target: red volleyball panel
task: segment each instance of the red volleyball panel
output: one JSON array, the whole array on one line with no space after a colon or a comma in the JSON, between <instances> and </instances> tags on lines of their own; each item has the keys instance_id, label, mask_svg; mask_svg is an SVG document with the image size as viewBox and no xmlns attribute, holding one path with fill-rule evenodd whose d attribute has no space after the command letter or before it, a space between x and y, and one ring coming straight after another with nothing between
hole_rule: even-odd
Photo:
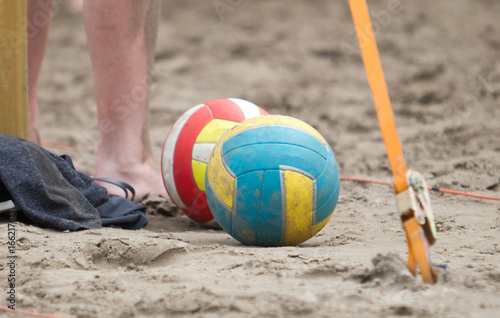
<instances>
[{"instance_id":1,"label":"red volleyball panel","mask_svg":"<svg viewBox=\"0 0 500 318\"><path fill-rule=\"evenodd\" d=\"M245 119L241 111L237 105L232 101L228 99L218 99L214 100L203 103L209 106L212 111L214 118L218 119L222 119L231 121L240 122Z\"/></svg>"},{"instance_id":2,"label":"red volleyball panel","mask_svg":"<svg viewBox=\"0 0 500 318\"><path fill-rule=\"evenodd\" d=\"M195 197L199 191L194 179L191 168L192 158L192 150L197 137L202 129L213 119L212 113L208 107L204 106L191 115L185 124L177 140L174 153L173 165L174 175L174 179L177 191L183 203L188 207L195 199Z\"/></svg>"},{"instance_id":3,"label":"red volleyball panel","mask_svg":"<svg viewBox=\"0 0 500 318\"><path fill-rule=\"evenodd\" d=\"M211 221L213 217L208 205L205 192L199 192L193 203L185 209L183 211L185 214L195 221L201 223L205 223Z\"/></svg>"},{"instance_id":4,"label":"red volleyball panel","mask_svg":"<svg viewBox=\"0 0 500 318\"><path fill-rule=\"evenodd\" d=\"M269 113L260 107L258 107L260 114L261 115L269 115Z\"/></svg>"}]
</instances>

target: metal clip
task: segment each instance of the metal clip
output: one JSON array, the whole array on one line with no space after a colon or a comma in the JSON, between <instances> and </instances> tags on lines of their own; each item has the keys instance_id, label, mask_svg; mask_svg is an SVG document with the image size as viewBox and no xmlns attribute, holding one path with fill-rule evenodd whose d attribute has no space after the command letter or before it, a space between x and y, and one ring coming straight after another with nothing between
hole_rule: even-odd
<instances>
[{"instance_id":1,"label":"metal clip","mask_svg":"<svg viewBox=\"0 0 500 318\"><path fill-rule=\"evenodd\" d=\"M413 190L416 201L419 203L414 212L414 214L417 220L422 226L429 244L432 245L436 242L436 227L427 184L422 174L416 171L410 170L407 173L407 180L410 187Z\"/></svg>"}]
</instances>

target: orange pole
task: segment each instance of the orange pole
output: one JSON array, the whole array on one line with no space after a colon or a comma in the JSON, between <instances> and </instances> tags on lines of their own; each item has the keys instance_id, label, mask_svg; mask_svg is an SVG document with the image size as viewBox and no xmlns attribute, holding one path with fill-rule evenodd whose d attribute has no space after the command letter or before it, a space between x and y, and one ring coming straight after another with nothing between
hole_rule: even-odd
<instances>
[{"instance_id":1,"label":"orange pole","mask_svg":"<svg viewBox=\"0 0 500 318\"><path fill-rule=\"evenodd\" d=\"M394 179L395 192L400 193L404 191L408 188L408 184L406 180L407 169L401 146L397 132L393 113L388 91L375 39L367 5L365 0L349 0L352 14L360 46L362 56L366 70L376 109L378 119L383 136Z\"/></svg>"}]
</instances>

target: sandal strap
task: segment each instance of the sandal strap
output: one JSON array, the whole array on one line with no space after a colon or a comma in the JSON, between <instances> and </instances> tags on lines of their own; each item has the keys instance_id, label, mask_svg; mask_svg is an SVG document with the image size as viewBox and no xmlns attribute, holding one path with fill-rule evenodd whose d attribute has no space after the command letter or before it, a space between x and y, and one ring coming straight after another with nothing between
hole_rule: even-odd
<instances>
[{"instance_id":1,"label":"sandal strap","mask_svg":"<svg viewBox=\"0 0 500 318\"><path fill-rule=\"evenodd\" d=\"M125 193L125 198L128 199L128 192L129 190L132 196L131 199L133 201L135 197L135 190L132 186L125 182L119 180L108 178L93 178L94 181L98 181L108 183L116 186L122 189Z\"/></svg>"}]
</instances>

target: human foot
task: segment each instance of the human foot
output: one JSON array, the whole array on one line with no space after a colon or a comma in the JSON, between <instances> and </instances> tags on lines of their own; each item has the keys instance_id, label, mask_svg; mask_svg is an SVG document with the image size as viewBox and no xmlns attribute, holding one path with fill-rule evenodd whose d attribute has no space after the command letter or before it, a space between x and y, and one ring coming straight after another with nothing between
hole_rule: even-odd
<instances>
[{"instance_id":1,"label":"human foot","mask_svg":"<svg viewBox=\"0 0 500 318\"><path fill-rule=\"evenodd\" d=\"M162 181L160 165L148 159L146 162L129 166L125 169L119 167L114 163L110 162L106 163L102 163L98 162L96 173L96 178L113 178L128 183L135 189L136 193L135 200L141 200L146 194L167 196L167 194ZM123 196L124 194L123 190L113 185L107 183L97 182L108 190L108 193Z\"/></svg>"}]
</instances>

